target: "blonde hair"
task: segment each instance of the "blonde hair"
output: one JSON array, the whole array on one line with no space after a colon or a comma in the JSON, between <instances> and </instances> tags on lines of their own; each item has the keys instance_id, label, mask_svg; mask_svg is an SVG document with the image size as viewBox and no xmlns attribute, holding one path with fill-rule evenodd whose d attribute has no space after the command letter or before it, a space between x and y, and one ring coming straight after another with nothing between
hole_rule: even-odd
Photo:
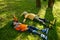
<instances>
[{"instance_id":1,"label":"blonde hair","mask_svg":"<svg viewBox=\"0 0 60 40\"><path fill-rule=\"evenodd\" d=\"M28 13L29 12L25 11L21 14L25 15L28 14Z\"/></svg>"}]
</instances>

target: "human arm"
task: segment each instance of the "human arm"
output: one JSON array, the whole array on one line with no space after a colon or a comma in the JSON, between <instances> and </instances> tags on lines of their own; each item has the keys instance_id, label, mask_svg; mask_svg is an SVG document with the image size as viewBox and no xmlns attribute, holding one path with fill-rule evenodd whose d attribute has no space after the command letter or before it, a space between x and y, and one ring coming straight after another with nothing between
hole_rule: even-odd
<instances>
[{"instance_id":1,"label":"human arm","mask_svg":"<svg viewBox=\"0 0 60 40\"><path fill-rule=\"evenodd\" d=\"M23 21L24 24L26 20L26 17Z\"/></svg>"},{"instance_id":2,"label":"human arm","mask_svg":"<svg viewBox=\"0 0 60 40\"><path fill-rule=\"evenodd\" d=\"M28 13L26 16L25 14L25 17L23 21L23 24L25 22L27 17L28 17Z\"/></svg>"}]
</instances>

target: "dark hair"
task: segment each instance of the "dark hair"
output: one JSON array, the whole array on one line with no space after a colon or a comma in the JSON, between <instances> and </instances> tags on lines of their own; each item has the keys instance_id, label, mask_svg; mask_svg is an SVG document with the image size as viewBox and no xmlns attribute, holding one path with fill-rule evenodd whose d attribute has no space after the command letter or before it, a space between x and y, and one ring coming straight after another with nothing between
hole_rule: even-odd
<instances>
[{"instance_id":1,"label":"dark hair","mask_svg":"<svg viewBox=\"0 0 60 40\"><path fill-rule=\"evenodd\" d=\"M18 22L18 19L17 21L13 20L13 22Z\"/></svg>"}]
</instances>

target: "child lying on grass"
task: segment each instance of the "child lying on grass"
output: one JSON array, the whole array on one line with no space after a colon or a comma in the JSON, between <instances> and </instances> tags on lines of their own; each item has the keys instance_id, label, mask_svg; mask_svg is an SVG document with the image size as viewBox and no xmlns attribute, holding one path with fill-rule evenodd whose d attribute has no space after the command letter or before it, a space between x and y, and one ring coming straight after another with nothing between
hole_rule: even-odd
<instances>
[{"instance_id":1,"label":"child lying on grass","mask_svg":"<svg viewBox=\"0 0 60 40\"><path fill-rule=\"evenodd\" d=\"M40 29L33 27L35 26L30 26L25 24L19 23L17 18L14 16L13 24L15 29L15 30L23 32L25 31L32 32L30 33L36 34L40 36L44 39L47 40L47 36L43 34L37 32L40 31L41 31L47 34L49 29L49 28L44 29L42 30L38 30Z\"/></svg>"},{"instance_id":2,"label":"child lying on grass","mask_svg":"<svg viewBox=\"0 0 60 40\"><path fill-rule=\"evenodd\" d=\"M45 19L40 18L36 15L32 13L29 13L25 11L21 14L23 14L25 18L23 21L23 24L25 22L27 18L36 22L42 23L44 26L48 27L51 26L52 28L53 23L54 25L55 19L53 22ZM49 23L49 26L47 26L46 22L47 23Z\"/></svg>"}]
</instances>

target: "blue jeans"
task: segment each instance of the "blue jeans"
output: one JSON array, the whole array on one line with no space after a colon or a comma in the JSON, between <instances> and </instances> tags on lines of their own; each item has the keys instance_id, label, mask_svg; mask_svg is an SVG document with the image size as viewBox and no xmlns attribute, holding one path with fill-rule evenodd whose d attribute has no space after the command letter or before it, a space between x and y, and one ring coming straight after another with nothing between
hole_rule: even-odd
<instances>
[{"instance_id":1,"label":"blue jeans","mask_svg":"<svg viewBox=\"0 0 60 40\"><path fill-rule=\"evenodd\" d=\"M34 34L36 34L40 35L41 34L37 32L38 29L32 26L28 26L28 31Z\"/></svg>"},{"instance_id":2,"label":"blue jeans","mask_svg":"<svg viewBox=\"0 0 60 40\"><path fill-rule=\"evenodd\" d=\"M40 29L33 27L35 26L28 26L28 31L34 33L35 34L39 34L39 35L41 34L36 31L39 31L37 30L42 31L43 33L47 31L45 29L41 30L39 30Z\"/></svg>"},{"instance_id":3,"label":"blue jeans","mask_svg":"<svg viewBox=\"0 0 60 40\"><path fill-rule=\"evenodd\" d=\"M40 36L46 40L47 40L47 36L43 34L37 32L38 29L32 26L28 26L28 31L34 34L36 34ZM46 31L41 31L44 32Z\"/></svg>"},{"instance_id":4,"label":"blue jeans","mask_svg":"<svg viewBox=\"0 0 60 40\"><path fill-rule=\"evenodd\" d=\"M45 26L47 27L49 26L45 24L47 23L50 23L50 21L45 19L39 18L37 15L33 20L33 21L41 23Z\"/></svg>"}]
</instances>

